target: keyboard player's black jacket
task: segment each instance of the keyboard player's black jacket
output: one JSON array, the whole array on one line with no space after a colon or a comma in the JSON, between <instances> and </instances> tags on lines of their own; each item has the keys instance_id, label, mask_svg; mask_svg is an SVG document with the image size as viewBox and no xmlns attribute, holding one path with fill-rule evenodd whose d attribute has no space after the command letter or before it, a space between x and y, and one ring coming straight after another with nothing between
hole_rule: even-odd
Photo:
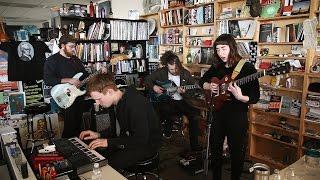
<instances>
[{"instance_id":1,"label":"keyboard player's black jacket","mask_svg":"<svg viewBox=\"0 0 320 180\"><path fill-rule=\"evenodd\" d=\"M108 138L108 147L112 148L112 149L116 148L123 149L124 151L140 149L145 152L150 151L149 155L158 151L160 146L161 141L160 126L159 121L151 103L138 91L133 87L127 87L122 97L116 106L116 117L119 123L120 127L120 136L113 138ZM103 139L105 136L103 132L101 135Z\"/></svg>"}]
</instances>

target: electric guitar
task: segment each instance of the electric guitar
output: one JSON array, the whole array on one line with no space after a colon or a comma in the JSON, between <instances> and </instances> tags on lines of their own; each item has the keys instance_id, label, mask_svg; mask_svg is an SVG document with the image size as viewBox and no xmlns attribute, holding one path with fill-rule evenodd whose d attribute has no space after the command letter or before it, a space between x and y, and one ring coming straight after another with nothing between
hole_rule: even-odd
<instances>
[{"instance_id":1,"label":"electric guitar","mask_svg":"<svg viewBox=\"0 0 320 180\"><path fill-rule=\"evenodd\" d=\"M172 97L177 91L179 87L172 81L170 80L168 80L163 82L161 81L156 81L156 85L157 85L163 88L163 93L159 94L151 90L150 97L151 102L155 102L166 101L170 99L172 99ZM199 88L200 88L199 85L195 84L196 85L191 85L179 86L182 88L186 90L194 89Z\"/></svg>"},{"instance_id":2,"label":"electric guitar","mask_svg":"<svg viewBox=\"0 0 320 180\"><path fill-rule=\"evenodd\" d=\"M213 93L209 90L206 90L205 93L206 101L207 105L212 106L212 104L215 111L216 111L220 110L223 104L227 101L231 100L231 95L229 91L227 90L230 82L235 83L239 86L240 86L252 81L264 76L268 75L270 76L274 76L287 73L290 71L290 66L289 62L275 65L273 65L273 67L269 69L261 71L258 72L239 79L232 81L230 74L225 76L220 80L214 76L211 80L212 83L218 84L218 89L217 93Z\"/></svg>"},{"instance_id":3,"label":"electric guitar","mask_svg":"<svg viewBox=\"0 0 320 180\"><path fill-rule=\"evenodd\" d=\"M86 92L86 90L82 90L78 89L80 88L86 84L90 79L91 78L97 74L101 73L101 69L89 75L88 77L81 81L81 82L78 88L74 85L67 83L55 85L51 90L50 92L53 99L54 99L58 106L65 109L71 106L77 97L80 96L84 95ZM115 65L119 60L123 60L128 58L124 55L120 55L111 59L109 64L107 64L105 68L107 68L112 65ZM81 72L73 76L73 78L78 79L84 74Z\"/></svg>"}]
</instances>

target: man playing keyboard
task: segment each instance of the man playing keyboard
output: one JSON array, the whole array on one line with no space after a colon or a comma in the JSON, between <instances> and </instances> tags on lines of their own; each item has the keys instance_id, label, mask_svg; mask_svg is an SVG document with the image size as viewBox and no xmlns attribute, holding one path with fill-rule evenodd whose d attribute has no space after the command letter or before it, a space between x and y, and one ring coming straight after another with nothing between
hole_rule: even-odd
<instances>
[{"instance_id":1,"label":"man playing keyboard","mask_svg":"<svg viewBox=\"0 0 320 180\"><path fill-rule=\"evenodd\" d=\"M98 74L90 79L87 85L87 91L96 103L104 107L109 107L114 105L116 110L116 117L120 128L120 132L118 136L114 138L107 138L104 131L103 133L94 132L90 130L82 131L79 137L82 140L92 140L89 144L90 149L94 149L102 147L107 149L100 151L103 155L107 157L109 164L116 169L124 169L133 165L138 161L140 161L155 155L159 150L161 139L159 121L149 101L139 92L135 88L131 87L126 88L124 91L119 90L114 82L113 77L108 74Z\"/></svg>"}]
</instances>

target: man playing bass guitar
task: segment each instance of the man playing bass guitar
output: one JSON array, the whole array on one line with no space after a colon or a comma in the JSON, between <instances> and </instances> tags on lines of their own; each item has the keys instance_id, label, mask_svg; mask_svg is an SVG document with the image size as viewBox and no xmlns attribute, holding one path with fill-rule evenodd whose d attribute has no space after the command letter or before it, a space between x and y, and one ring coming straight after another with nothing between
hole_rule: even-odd
<instances>
[{"instance_id":1,"label":"man playing bass guitar","mask_svg":"<svg viewBox=\"0 0 320 180\"><path fill-rule=\"evenodd\" d=\"M259 92L259 83L257 79L239 87L236 83L230 83L226 88L226 93L230 92L230 95L228 99L214 111L213 116L211 143L213 174L214 174L213 179L217 180L221 180L223 144L226 135L227 136L228 144L230 149L231 161L231 180L240 180L246 149L246 141L248 125L248 119L247 115L248 109L248 105L255 103L259 100L260 93ZM210 91L213 95L212 102L219 97L214 97L215 94L222 93L220 85L216 82L214 80L218 79L222 81L232 75L235 69L242 58L237 51L237 45L234 38L229 34L222 34L214 41L214 54L215 62L200 80L199 85L205 89ZM252 64L245 62L237 75L235 79L238 79L257 72Z\"/></svg>"},{"instance_id":2,"label":"man playing bass guitar","mask_svg":"<svg viewBox=\"0 0 320 180\"><path fill-rule=\"evenodd\" d=\"M185 89L184 89L179 86L190 85L194 85L196 81L194 80L189 71L183 68L179 59L178 56L171 51L166 51L162 56L160 60L163 67L157 70L150 75L146 77L145 82L146 87L148 90L158 94L166 93L164 88L159 85L158 82L164 82L170 80L176 84L177 88L177 92L173 93L172 98L169 98L165 101L160 101L155 103L158 112L161 120L166 120L163 135L166 138L170 138L174 119L178 115L186 115L189 121L189 133L191 150L195 151L201 149L198 140L199 129L198 128L198 123L200 115L200 111L197 109L189 105L183 98L181 94L185 93Z\"/></svg>"}]
</instances>

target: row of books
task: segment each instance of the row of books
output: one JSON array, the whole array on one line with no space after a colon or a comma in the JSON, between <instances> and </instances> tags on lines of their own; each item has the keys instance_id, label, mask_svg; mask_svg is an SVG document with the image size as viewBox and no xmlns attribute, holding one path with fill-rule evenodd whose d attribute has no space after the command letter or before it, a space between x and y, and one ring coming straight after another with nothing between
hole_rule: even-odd
<instances>
[{"instance_id":1,"label":"row of books","mask_svg":"<svg viewBox=\"0 0 320 180\"><path fill-rule=\"evenodd\" d=\"M274 28L272 23L266 23L264 24L260 24L259 42L301 42L304 40L304 36L303 23L288 24L284 27L280 27L274 26ZM280 35L285 34L285 38ZM285 33L284 33L281 32L285 31Z\"/></svg>"},{"instance_id":2,"label":"row of books","mask_svg":"<svg viewBox=\"0 0 320 180\"><path fill-rule=\"evenodd\" d=\"M177 28L171 28L167 29L167 31L161 34L160 35L160 44L180 44L184 43L182 41L182 30L181 30Z\"/></svg>"},{"instance_id":3,"label":"row of books","mask_svg":"<svg viewBox=\"0 0 320 180\"><path fill-rule=\"evenodd\" d=\"M190 48L188 53L187 56L187 63L194 64L213 64L214 54L214 49L211 47L203 47L199 48Z\"/></svg>"},{"instance_id":4,"label":"row of books","mask_svg":"<svg viewBox=\"0 0 320 180\"><path fill-rule=\"evenodd\" d=\"M185 0L160 0L160 6L161 10L163 10L176 7L183 6L184 6L184 4Z\"/></svg>"},{"instance_id":5,"label":"row of books","mask_svg":"<svg viewBox=\"0 0 320 180\"><path fill-rule=\"evenodd\" d=\"M320 123L320 95L316 95L308 94L307 97L306 104L308 108L308 113L307 113L305 118L309 121L316 122Z\"/></svg>"},{"instance_id":6,"label":"row of books","mask_svg":"<svg viewBox=\"0 0 320 180\"><path fill-rule=\"evenodd\" d=\"M183 10L182 8L180 9L176 9L168 11L162 12L158 15L160 15L159 19L160 21L160 25L163 26L178 25L182 25L183 23Z\"/></svg>"},{"instance_id":7,"label":"row of books","mask_svg":"<svg viewBox=\"0 0 320 180\"><path fill-rule=\"evenodd\" d=\"M78 58L84 62L92 62L107 61L110 55L109 53L110 49L108 41L103 43L83 43L77 44L76 49L76 54Z\"/></svg>"},{"instance_id":8,"label":"row of books","mask_svg":"<svg viewBox=\"0 0 320 180\"><path fill-rule=\"evenodd\" d=\"M147 70L146 65L146 61L143 59L139 60L127 60L119 61L116 65L116 74L129 73L145 72Z\"/></svg>"},{"instance_id":9,"label":"row of books","mask_svg":"<svg viewBox=\"0 0 320 180\"><path fill-rule=\"evenodd\" d=\"M102 21L98 22L95 22L90 26L89 27L87 35L87 40L103 40L101 39L107 40L110 35L110 24L108 24Z\"/></svg>"},{"instance_id":10,"label":"row of books","mask_svg":"<svg viewBox=\"0 0 320 180\"><path fill-rule=\"evenodd\" d=\"M240 38L245 38L252 39L255 33L256 24L258 24L253 20L221 20L219 24L219 34L225 34L223 33L231 34L235 37Z\"/></svg>"},{"instance_id":11,"label":"row of books","mask_svg":"<svg viewBox=\"0 0 320 180\"><path fill-rule=\"evenodd\" d=\"M214 10L213 5L210 4L210 5L198 7L198 8L187 9L185 12L185 17L184 21L186 25L192 25L208 23L213 23L214 19L213 8Z\"/></svg>"},{"instance_id":12,"label":"row of books","mask_svg":"<svg viewBox=\"0 0 320 180\"><path fill-rule=\"evenodd\" d=\"M301 104L300 100L295 99L289 96L283 96L271 94L272 95L266 95L265 93L261 93L260 98L260 99L257 104L254 105L255 108L264 109L265 111L272 112L277 112L286 114L298 117L300 116Z\"/></svg>"},{"instance_id":13,"label":"row of books","mask_svg":"<svg viewBox=\"0 0 320 180\"><path fill-rule=\"evenodd\" d=\"M111 40L147 40L148 38L148 23L146 22L136 22L120 20L112 20L110 21L111 31Z\"/></svg>"},{"instance_id":14,"label":"row of books","mask_svg":"<svg viewBox=\"0 0 320 180\"><path fill-rule=\"evenodd\" d=\"M297 14L308 13L310 8L310 0L261 0L261 10L260 17L268 18L273 17L277 16L275 15L285 16L289 16L293 14Z\"/></svg>"},{"instance_id":15,"label":"row of books","mask_svg":"<svg viewBox=\"0 0 320 180\"><path fill-rule=\"evenodd\" d=\"M185 0L185 5L188 6L196 5L210 3L215 1L213 0Z\"/></svg>"}]
</instances>

